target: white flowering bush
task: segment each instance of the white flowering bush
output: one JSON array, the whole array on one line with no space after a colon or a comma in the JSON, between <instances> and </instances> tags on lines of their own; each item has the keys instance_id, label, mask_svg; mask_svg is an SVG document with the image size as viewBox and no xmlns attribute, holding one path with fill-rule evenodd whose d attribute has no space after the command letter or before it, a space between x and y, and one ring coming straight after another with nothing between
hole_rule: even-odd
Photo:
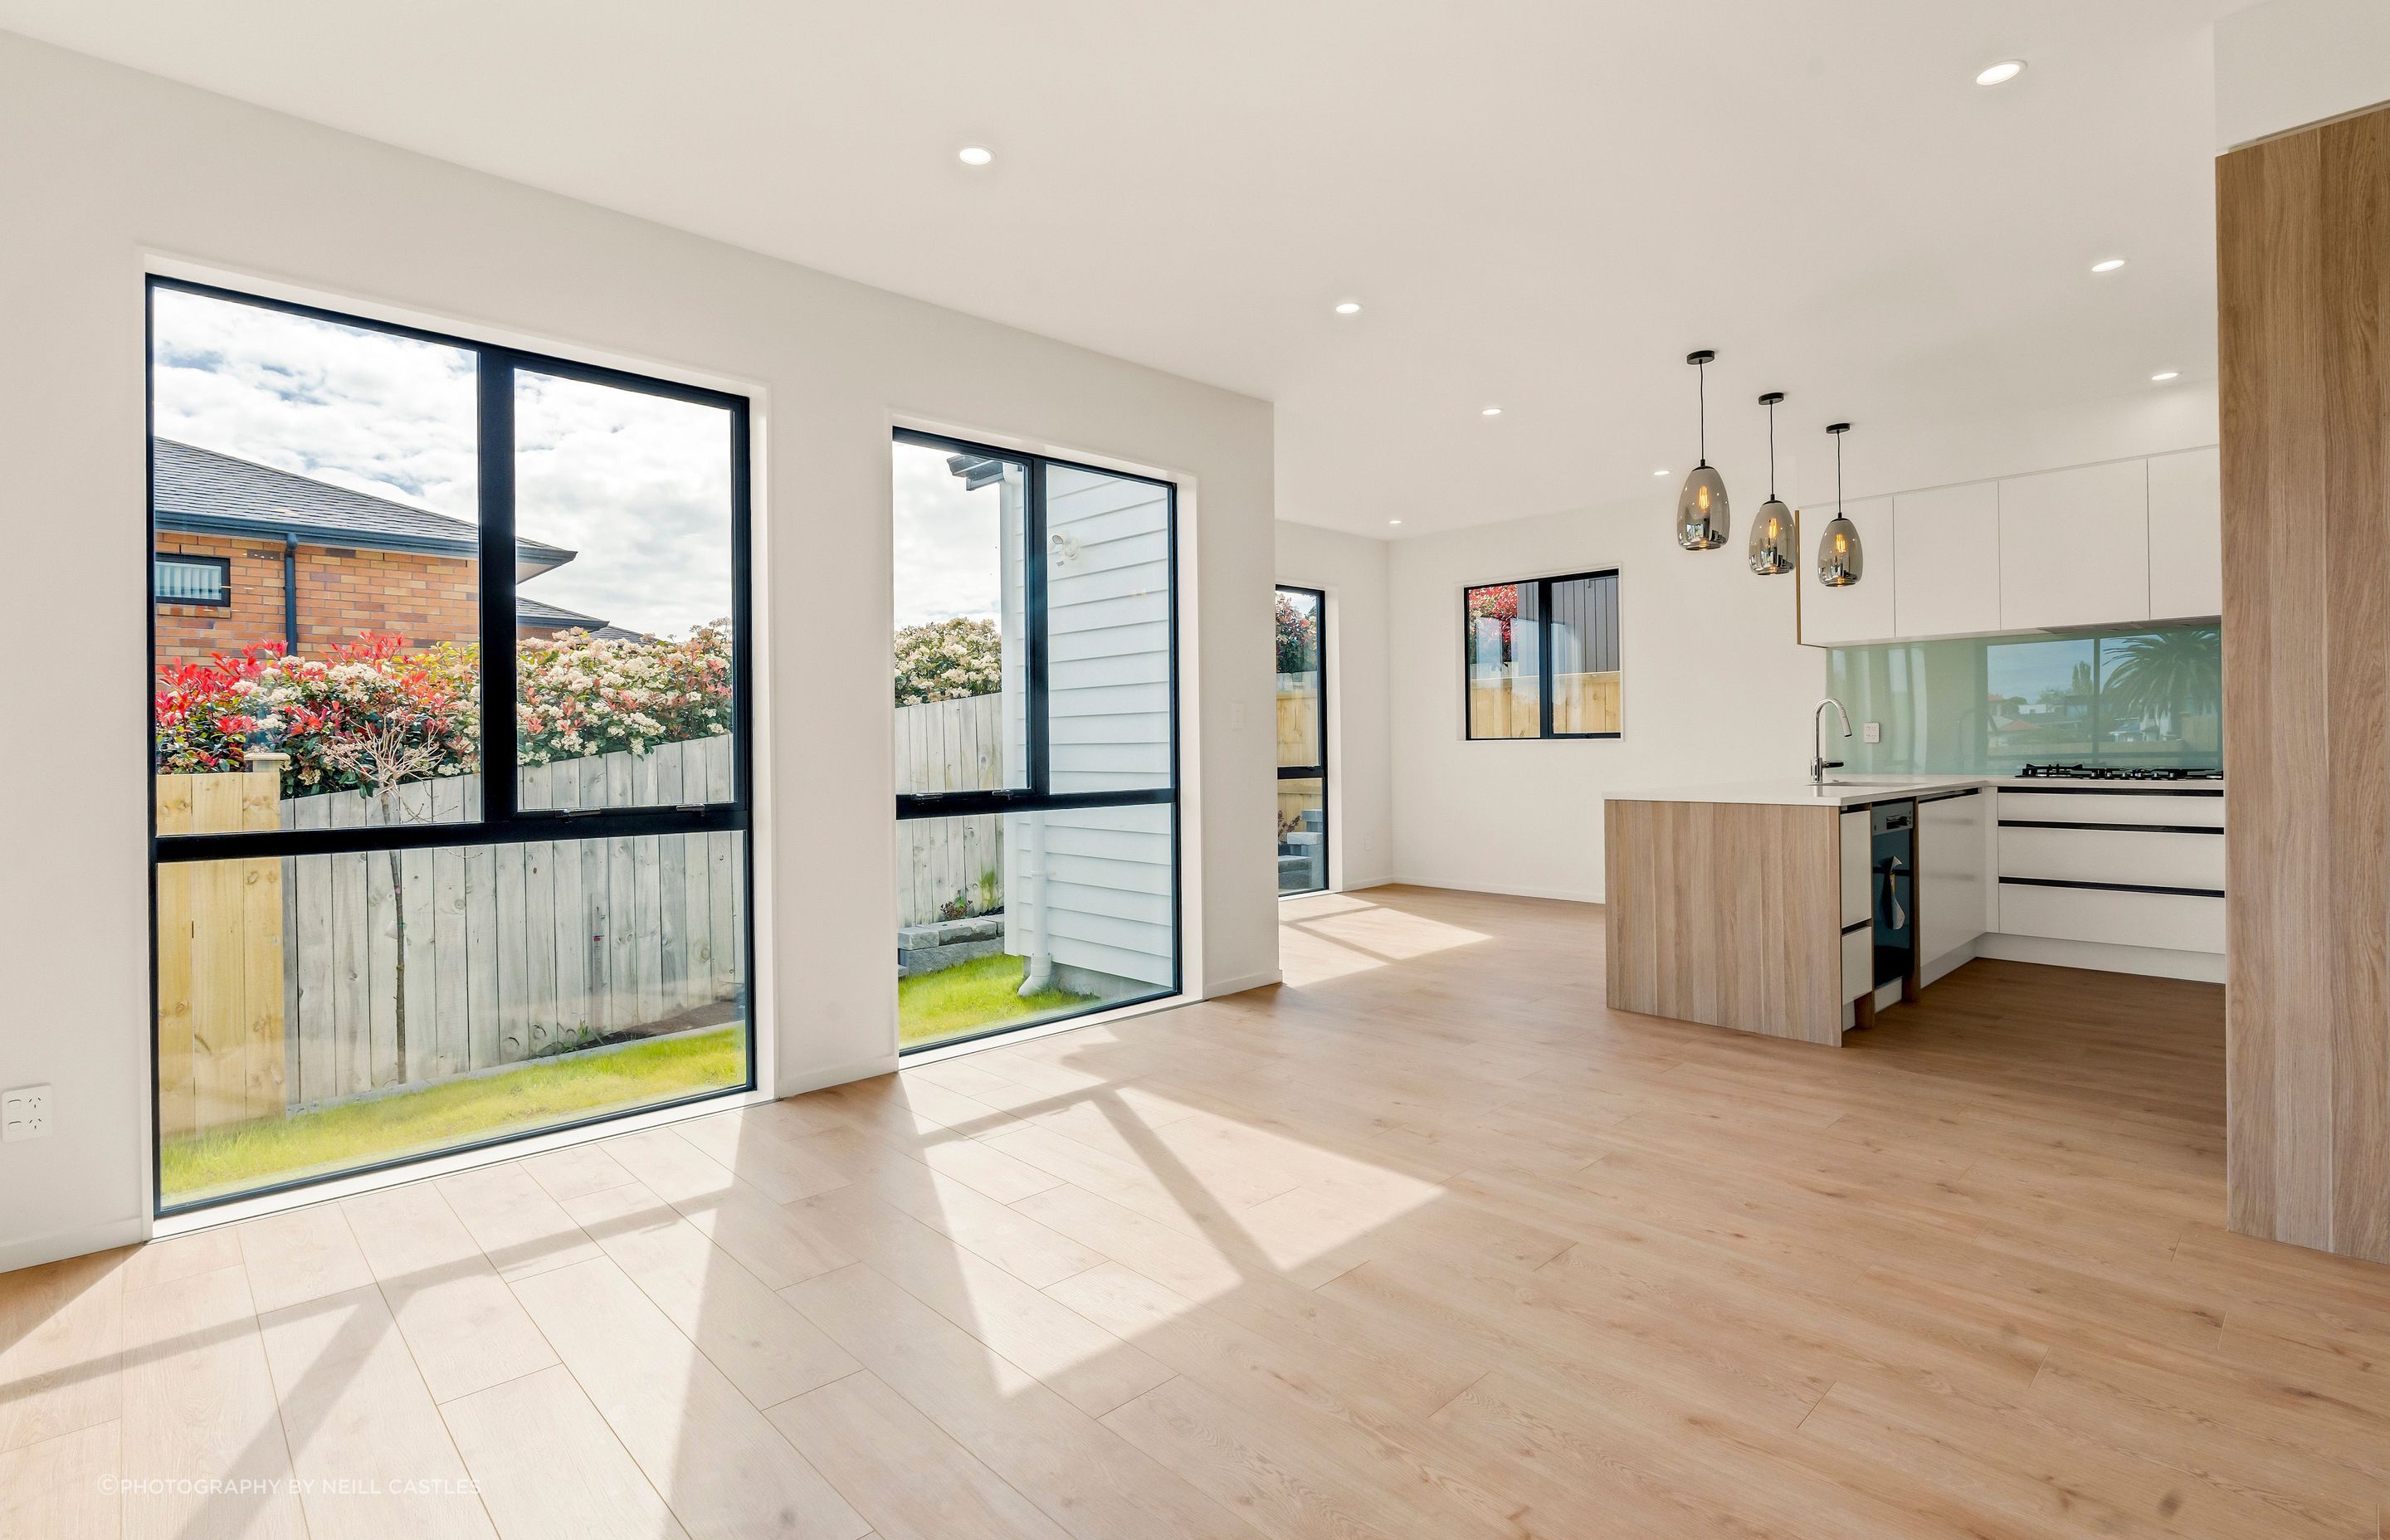
<instances>
[{"instance_id":1,"label":"white flowering bush","mask_svg":"<svg viewBox=\"0 0 2390 1540\"><path fill-rule=\"evenodd\" d=\"M900 628L894 637L894 700L899 707L996 693L1001 688L1001 638L996 622L984 619L958 618Z\"/></svg>"},{"instance_id":2,"label":"white flowering bush","mask_svg":"<svg viewBox=\"0 0 2390 1540\"><path fill-rule=\"evenodd\" d=\"M518 647L518 741L520 764L539 764L621 751L642 754L656 744L726 734L732 727L731 650L727 622L700 628L684 641L607 640L575 630L546 641L525 638Z\"/></svg>"}]
</instances>

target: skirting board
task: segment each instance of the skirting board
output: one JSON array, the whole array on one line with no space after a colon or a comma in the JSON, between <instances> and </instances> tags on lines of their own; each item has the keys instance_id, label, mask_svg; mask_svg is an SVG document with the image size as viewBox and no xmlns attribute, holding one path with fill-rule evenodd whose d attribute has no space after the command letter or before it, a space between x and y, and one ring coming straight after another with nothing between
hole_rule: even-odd
<instances>
[{"instance_id":1,"label":"skirting board","mask_svg":"<svg viewBox=\"0 0 2390 1540\"><path fill-rule=\"evenodd\" d=\"M0 1244L0 1273L138 1243L148 1239L149 1226L138 1216Z\"/></svg>"},{"instance_id":2,"label":"skirting board","mask_svg":"<svg viewBox=\"0 0 2390 1540\"><path fill-rule=\"evenodd\" d=\"M1590 890L1567 890L1523 887L1488 883L1473 880L1459 880L1407 876L1393 879L1386 885L1411 886L1452 891L1599 905L1604 902L1602 894Z\"/></svg>"},{"instance_id":3,"label":"skirting board","mask_svg":"<svg viewBox=\"0 0 2390 1540\"><path fill-rule=\"evenodd\" d=\"M1279 969L1271 969L1242 976L1206 982L1203 998L1214 998L1282 982L1283 975Z\"/></svg>"},{"instance_id":4,"label":"skirting board","mask_svg":"<svg viewBox=\"0 0 2390 1540\"><path fill-rule=\"evenodd\" d=\"M2222 954L1995 933L1985 934L1974 943L1976 956L2008 960L2220 983L2226 981L2227 957Z\"/></svg>"}]
</instances>

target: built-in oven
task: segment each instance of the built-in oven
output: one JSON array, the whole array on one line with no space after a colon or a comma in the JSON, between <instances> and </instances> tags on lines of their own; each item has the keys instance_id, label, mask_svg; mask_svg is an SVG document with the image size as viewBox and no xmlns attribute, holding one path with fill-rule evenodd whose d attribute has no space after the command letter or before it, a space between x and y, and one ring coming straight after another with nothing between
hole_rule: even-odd
<instances>
[{"instance_id":1,"label":"built-in oven","mask_svg":"<svg viewBox=\"0 0 2390 1540\"><path fill-rule=\"evenodd\" d=\"M1870 809L1873 930L1873 983L1877 988L1906 978L1911 972L1915 956L1915 841L1916 804L1912 800L1877 804Z\"/></svg>"}]
</instances>

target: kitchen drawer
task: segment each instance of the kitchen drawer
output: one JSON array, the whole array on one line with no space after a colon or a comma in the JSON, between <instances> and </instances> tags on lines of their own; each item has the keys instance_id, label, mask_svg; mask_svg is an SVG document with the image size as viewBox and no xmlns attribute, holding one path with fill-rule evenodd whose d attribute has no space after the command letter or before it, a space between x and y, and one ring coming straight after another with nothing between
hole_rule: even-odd
<instances>
[{"instance_id":1,"label":"kitchen drawer","mask_svg":"<svg viewBox=\"0 0 2390 1540\"><path fill-rule=\"evenodd\" d=\"M2003 880L2000 886L2000 931L2010 934L2220 954L2225 950L2225 904L2223 898L2031 885Z\"/></svg>"},{"instance_id":2,"label":"kitchen drawer","mask_svg":"<svg viewBox=\"0 0 2390 1540\"><path fill-rule=\"evenodd\" d=\"M1841 919L1844 926L1870 918L1871 828L1868 809L1841 813L1839 825L1840 845Z\"/></svg>"},{"instance_id":3,"label":"kitchen drawer","mask_svg":"<svg viewBox=\"0 0 2390 1540\"><path fill-rule=\"evenodd\" d=\"M2225 824L2225 798L2220 792L2175 790L2115 789L2051 791L2000 789L1997 793L1998 819L2004 824L2013 821L2050 823L2131 824L2221 828Z\"/></svg>"},{"instance_id":4,"label":"kitchen drawer","mask_svg":"<svg viewBox=\"0 0 2390 1540\"><path fill-rule=\"evenodd\" d=\"M1845 1003L1857 999L1871 989L1874 959L1872 925L1861 925L1857 929L1845 931L1842 938L1842 1000Z\"/></svg>"},{"instance_id":5,"label":"kitchen drawer","mask_svg":"<svg viewBox=\"0 0 2390 1540\"><path fill-rule=\"evenodd\" d=\"M2026 827L2005 821L1998 831L1998 873L2002 877L2025 877L2156 887L2193 888L2220 892L2225 887L2225 838L2219 834L2191 831L2153 831L2139 827L2096 828Z\"/></svg>"}]
</instances>

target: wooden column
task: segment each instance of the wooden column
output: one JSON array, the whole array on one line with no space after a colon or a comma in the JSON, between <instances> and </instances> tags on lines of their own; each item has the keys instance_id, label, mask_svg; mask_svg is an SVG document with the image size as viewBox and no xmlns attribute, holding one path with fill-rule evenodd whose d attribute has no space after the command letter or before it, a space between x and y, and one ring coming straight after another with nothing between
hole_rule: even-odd
<instances>
[{"instance_id":1,"label":"wooden column","mask_svg":"<svg viewBox=\"0 0 2390 1540\"><path fill-rule=\"evenodd\" d=\"M2221 158L2217 173L2223 479L2225 750L2229 790L2228 1220L2234 1230L2354 1256L2390 1262L2390 999L2384 999L2390 915L2390 725L2384 699L2390 652L2390 109L2261 142Z\"/></svg>"}]
</instances>

